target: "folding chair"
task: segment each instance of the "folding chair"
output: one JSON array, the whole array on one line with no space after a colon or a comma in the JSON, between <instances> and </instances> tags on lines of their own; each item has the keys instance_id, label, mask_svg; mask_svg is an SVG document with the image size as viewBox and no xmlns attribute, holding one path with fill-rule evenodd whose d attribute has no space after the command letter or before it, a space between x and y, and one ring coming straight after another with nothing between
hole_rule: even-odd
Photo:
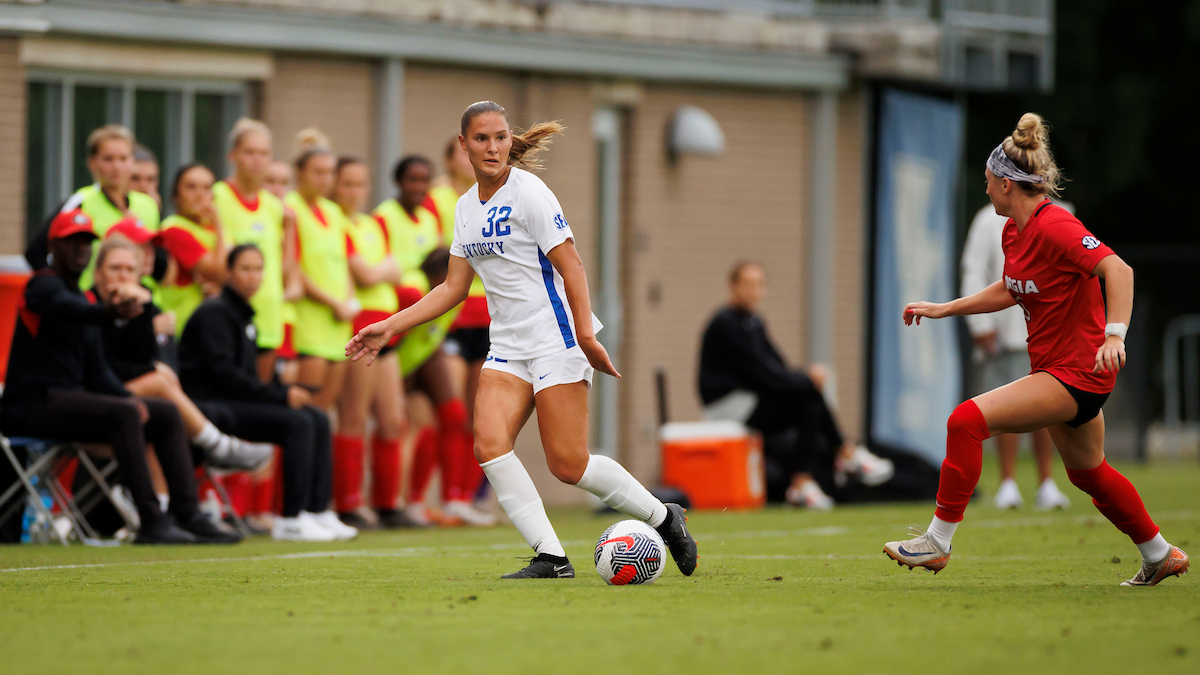
<instances>
[{"instance_id":1,"label":"folding chair","mask_svg":"<svg viewBox=\"0 0 1200 675\"><path fill-rule=\"evenodd\" d=\"M252 536L253 532L243 518L237 513L227 492L222 484L218 479L218 471L211 468L207 462L203 462L199 467L203 473L204 477L211 483L222 505L222 510L229 514L235 525L243 535L247 537ZM223 471L220 475L224 475Z\"/></svg>"},{"instance_id":2,"label":"folding chair","mask_svg":"<svg viewBox=\"0 0 1200 675\"><path fill-rule=\"evenodd\" d=\"M54 527L54 517L50 508L45 505L39 487L45 488L54 503L59 505L77 535L82 538L86 533L79 527L74 513L65 504L64 496L55 476L55 470L59 460L69 452L69 446L52 440L25 438L9 439L0 434L0 447L14 471L18 480L0 495L0 521L6 521L27 504L32 505L40 521L46 523L51 537L68 546L68 536ZM14 445L24 450L27 457L26 462L22 462L13 449ZM2 507L11 501L11 505L6 510Z\"/></svg>"},{"instance_id":3,"label":"folding chair","mask_svg":"<svg viewBox=\"0 0 1200 675\"><path fill-rule=\"evenodd\" d=\"M67 546L70 538L53 526L54 516L50 508L46 507L36 486L44 487L69 523L72 531L82 542L89 545L106 545L84 516L102 499L107 498L129 526L134 525L118 504L107 481L116 468L114 462L103 469L98 469L86 450L74 444L48 439L18 437L10 439L0 435L0 447L17 475L17 482L0 495L0 510L11 499L14 503L0 514L0 521L9 518L27 501L32 504L40 519L50 525L51 536ZM74 496L58 481L57 470L61 463L73 457L77 459L94 481ZM27 454L27 467L17 455L13 447L22 448ZM87 498L90 491L100 492L83 507L78 502ZM19 499L23 494L30 498L26 500Z\"/></svg>"}]
</instances>

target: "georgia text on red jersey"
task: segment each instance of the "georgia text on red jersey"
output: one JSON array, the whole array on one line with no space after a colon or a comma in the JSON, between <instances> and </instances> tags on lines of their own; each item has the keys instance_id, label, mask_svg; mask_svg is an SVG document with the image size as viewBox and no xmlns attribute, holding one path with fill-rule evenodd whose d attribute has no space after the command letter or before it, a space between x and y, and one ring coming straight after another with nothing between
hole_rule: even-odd
<instances>
[{"instance_id":1,"label":"georgia text on red jersey","mask_svg":"<svg viewBox=\"0 0 1200 675\"><path fill-rule=\"evenodd\" d=\"M1099 262L1114 252L1094 236L1068 211L1047 200L1039 205L1023 230L1019 230L1014 220L1009 219L1003 231L1004 279L1006 287L1023 310L1028 326L1028 348L1033 371L1046 371L1066 384L1091 393L1109 393L1115 385L1116 372L1093 373L1097 351L1105 339L1106 313L1099 280L1093 272Z\"/></svg>"}]
</instances>

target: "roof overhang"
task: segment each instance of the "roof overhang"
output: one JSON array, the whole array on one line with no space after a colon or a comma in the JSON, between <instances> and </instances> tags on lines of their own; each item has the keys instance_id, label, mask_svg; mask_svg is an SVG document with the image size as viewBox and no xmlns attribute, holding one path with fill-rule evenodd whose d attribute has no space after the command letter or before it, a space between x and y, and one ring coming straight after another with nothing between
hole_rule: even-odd
<instances>
[{"instance_id":1,"label":"roof overhang","mask_svg":"<svg viewBox=\"0 0 1200 675\"><path fill-rule=\"evenodd\" d=\"M465 27L442 24L404 22L371 16L326 14L210 5L192 5L140 0L55 0L46 4L28 5L0 4L0 31L74 36L183 45L317 53L374 58L389 58L545 73L778 89L845 89L850 82L850 58L840 54L814 56L774 51L754 51L692 45L667 45L567 34Z\"/></svg>"}]
</instances>

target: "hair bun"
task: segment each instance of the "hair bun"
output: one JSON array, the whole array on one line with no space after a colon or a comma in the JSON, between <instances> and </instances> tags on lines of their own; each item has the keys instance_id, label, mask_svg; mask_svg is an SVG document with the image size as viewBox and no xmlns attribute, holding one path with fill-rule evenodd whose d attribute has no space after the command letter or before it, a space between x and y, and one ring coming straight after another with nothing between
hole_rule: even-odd
<instances>
[{"instance_id":1,"label":"hair bun","mask_svg":"<svg viewBox=\"0 0 1200 675\"><path fill-rule=\"evenodd\" d=\"M1016 147L1028 150L1036 150L1040 147L1048 145L1048 127L1037 113L1028 112L1023 114L1011 136Z\"/></svg>"},{"instance_id":2,"label":"hair bun","mask_svg":"<svg viewBox=\"0 0 1200 675\"><path fill-rule=\"evenodd\" d=\"M314 150L327 150L331 147L328 137L316 127L307 127L296 134L295 141L302 153Z\"/></svg>"}]
</instances>

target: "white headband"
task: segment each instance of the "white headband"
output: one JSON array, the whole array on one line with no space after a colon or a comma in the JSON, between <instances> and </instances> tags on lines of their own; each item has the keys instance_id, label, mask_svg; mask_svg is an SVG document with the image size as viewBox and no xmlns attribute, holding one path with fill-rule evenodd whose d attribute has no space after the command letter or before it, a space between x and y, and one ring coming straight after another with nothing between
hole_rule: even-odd
<instances>
[{"instance_id":1,"label":"white headband","mask_svg":"<svg viewBox=\"0 0 1200 675\"><path fill-rule=\"evenodd\" d=\"M1006 178L1013 181L1039 184L1045 182L1045 177L1040 175L1026 173L1017 167L1004 151L1002 142L993 151L987 160L986 167L998 178Z\"/></svg>"}]
</instances>

